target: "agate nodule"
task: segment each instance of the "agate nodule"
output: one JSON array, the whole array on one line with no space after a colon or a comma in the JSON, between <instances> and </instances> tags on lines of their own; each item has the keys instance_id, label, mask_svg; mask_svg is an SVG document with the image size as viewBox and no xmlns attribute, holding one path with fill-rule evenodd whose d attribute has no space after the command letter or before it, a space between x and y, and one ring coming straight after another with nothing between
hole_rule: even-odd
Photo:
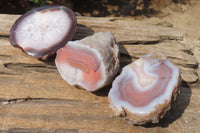
<instances>
[{"instance_id":1,"label":"agate nodule","mask_svg":"<svg viewBox=\"0 0 200 133\"><path fill-rule=\"evenodd\" d=\"M10 41L13 46L21 48L22 50L28 54L40 59L46 59L51 55L56 53L57 49L58 49L62 47L70 40L71 40L75 33L76 29L77 21L73 11L65 7L61 6L43 6L45 7L40 7L29 11L16 20L10 31Z\"/></svg>"},{"instance_id":2,"label":"agate nodule","mask_svg":"<svg viewBox=\"0 0 200 133\"><path fill-rule=\"evenodd\" d=\"M117 74L119 67L119 61L118 57L119 53L118 45L113 35L109 32L100 32L93 35L77 41L70 41L62 48L57 51L57 56L55 61L58 70L63 79L69 83L71 85L80 87L89 91L95 91L109 84L113 81L114 76Z\"/></svg>"},{"instance_id":3,"label":"agate nodule","mask_svg":"<svg viewBox=\"0 0 200 133\"><path fill-rule=\"evenodd\" d=\"M181 81L179 69L174 65L167 59L154 59L150 57L153 55L146 55L141 58L123 68L121 73L114 81L111 89L109 93L109 100L110 106L113 110L115 114L122 117L126 120L134 124L140 125L145 124L149 122L156 123L163 117L166 112L170 109L172 101L176 99L176 96L180 87L180 81Z\"/></svg>"}]
</instances>

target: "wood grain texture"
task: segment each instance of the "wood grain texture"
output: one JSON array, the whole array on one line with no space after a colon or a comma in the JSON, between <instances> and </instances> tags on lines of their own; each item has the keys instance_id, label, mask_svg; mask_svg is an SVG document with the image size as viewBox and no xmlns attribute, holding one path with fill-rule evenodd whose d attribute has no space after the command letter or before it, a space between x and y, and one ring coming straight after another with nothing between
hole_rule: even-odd
<instances>
[{"instance_id":1,"label":"wood grain texture","mask_svg":"<svg viewBox=\"0 0 200 133\"><path fill-rule=\"evenodd\" d=\"M195 132L199 131L199 123L200 113L199 109L200 103L200 93L198 87L199 83L197 82L199 78L196 73L197 63L190 49L180 42L183 38L181 33L172 27L168 27L149 22L143 22L128 18L100 18L78 17L78 25L77 32L73 40L80 39L99 31L109 31L113 33L120 45L121 60L121 68L125 65L133 61L146 53L155 52L163 53L168 58L180 68L183 79L185 82L181 90L180 95L172 108L158 124L149 124L146 126L133 126L124 121L119 118L115 117L109 108L107 97L110 86L106 87L102 90L92 93L70 86L61 78L56 69L53 56L50 60L44 62L27 55L20 50L11 46L8 39L9 35L9 31L12 25L19 15L10 15L2 14L0 17L0 100L0 132L73 132L136 132L140 133L147 132L153 133L166 132ZM192 83L192 88L187 85L188 83Z\"/></svg>"}]
</instances>

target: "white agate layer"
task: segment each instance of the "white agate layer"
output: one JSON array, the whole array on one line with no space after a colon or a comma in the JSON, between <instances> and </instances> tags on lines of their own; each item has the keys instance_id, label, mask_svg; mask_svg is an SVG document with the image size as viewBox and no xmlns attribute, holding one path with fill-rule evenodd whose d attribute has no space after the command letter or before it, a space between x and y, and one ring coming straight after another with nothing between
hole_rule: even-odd
<instances>
[{"instance_id":1,"label":"white agate layer","mask_svg":"<svg viewBox=\"0 0 200 133\"><path fill-rule=\"evenodd\" d=\"M43 12L36 11L34 12L30 15L26 16L19 24L16 30L15 29L16 41L23 49L26 48L31 48L36 50L40 50L50 48L52 45L57 43L63 39L70 28L71 19L65 11L61 8L60 9L60 10L51 11Z\"/></svg>"}]
</instances>

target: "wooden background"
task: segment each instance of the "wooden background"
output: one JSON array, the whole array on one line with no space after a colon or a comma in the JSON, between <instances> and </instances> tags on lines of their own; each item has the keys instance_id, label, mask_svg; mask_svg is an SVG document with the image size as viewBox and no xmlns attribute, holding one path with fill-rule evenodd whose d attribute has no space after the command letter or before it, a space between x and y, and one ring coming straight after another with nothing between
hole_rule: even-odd
<instances>
[{"instance_id":1,"label":"wooden background","mask_svg":"<svg viewBox=\"0 0 200 133\"><path fill-rule=\"evenodd\" d=\"M113 33L120 45L120 49L121 57L120 56L121 68L130 63L146 53L162 53L180 68L183 80L182 85L181 92L177 100L172 107L172 108L158 124L149 124L145 126L134 126L113 115L109 108L107 96L111 86L106 87L99 91L92 93L70 86L61 78L56 69L54 62L54 57L47 61L40 61L24 53L19 49L12 47L9 42L9 31L12 25L19 16L17 15L11 15L1 14L0 17L0 132L18 132L22 133L27 132L68 132L72 133L83 132L116 132L121 133L130 132L141 133L148 132L152 133L169 132L198 132L200 129L199 124L200 120L200 103L199 78L197 74L197 62L191 50L187 46L181 42L184 38L183 34L172 27L174 25L167 22L143 22L129 18L113 18L109 17L103 18L78 17L78 26L76 34L73 40L81 39L96 32L105 31L109 31Z\"/></svg>"}]
</instances>

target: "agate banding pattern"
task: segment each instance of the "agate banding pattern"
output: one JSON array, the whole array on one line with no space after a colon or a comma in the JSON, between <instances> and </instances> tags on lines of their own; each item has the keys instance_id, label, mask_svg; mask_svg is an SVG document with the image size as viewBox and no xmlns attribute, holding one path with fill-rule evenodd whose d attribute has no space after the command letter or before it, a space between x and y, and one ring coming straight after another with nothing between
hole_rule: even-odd
<instances>
[{"instance_id":1,"label":"agate banding pattern","mask_svg":"<svg viewBox=\"0 0 200 133\"><path fill-rule=\"evenodd\" d=\"M77 48L77 45L70 42L66 45L66 46L58 50L57 54L56 63L57 67L63 78L65 80L72 85L78 86L83 88L87 88L92 91L93 90L98 87L99 80L102 78L102 75L104 68L100 69L100 67L102 67L100 56L95 54L94 51L84 47L78 46ZM67 73L69 74L65 75L65 71L69 71Z\"/></svg>"},{"instance_id":2,"label":"agate banding pattern","mask_svg":"<svg viewBox=\"0 0 200 133\"><path fill-rule=\"evenodd\" d=\"M28 54L40 59L47 59L49 55L55 54L56 50L64 46L68 41L72 39L73 35L75 34L77 22L76 18L73 12L69 9L65 7L61 6L43 6L45 7L41 7L31 10L23 15L17 20L13 26L10 31L10 41L13 46L21 48L24 51Z\"/></svg>"},{"instance_id":3,"label":"agate banding pattern","mask_svg":"<svg viewBox=\"0 0 200 133\"><path fill-rule=\"evenodd\" d=\"M70 41L62 48L57 51L57 56L55 61L59 72L63 79L69 83L69 84L74 86L78 86L89 91L95 91L111 83L112 82L114 77L117 73L119 69L119 62L118 58L119 54L118 45L113 35L109 32L101 32L77 41Z\"/></svg>"},{"instance_id":4,"label":"agate banding pattern","mask_svg":"<svg viewBox=\"0 0 200 133\"><path fill-rule=\"evenodd\" d=\"M122 115L125 111L128 115L125 119L127 119L135 124L143 124L147 122L151 122L155 123L164 115L166 111L170 109L171 105L172 98L176 96L178 92L180 81L180 74L179 69L175 66L167 59L160 60L156 59L152 59L148 57L149 58L141 58L125 67L123 69L121 73L114 81L111 89L109 93L109 101L111 107L117 115Z\"/></svg>"}]
</instances>

